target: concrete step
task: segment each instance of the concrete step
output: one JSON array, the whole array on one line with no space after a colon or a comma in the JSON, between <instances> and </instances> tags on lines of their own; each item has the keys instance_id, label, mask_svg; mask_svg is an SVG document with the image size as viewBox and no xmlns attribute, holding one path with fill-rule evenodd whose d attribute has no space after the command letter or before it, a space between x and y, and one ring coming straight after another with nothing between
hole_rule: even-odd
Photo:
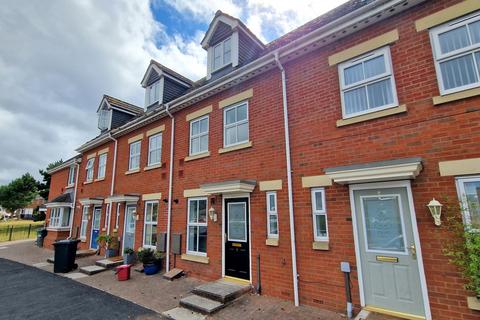
<instances>
[{"instance_id":1,"label":"concrete step","mask_svg":"<svg viewBox=\"0 0 480 320\"><path fill-rule=\"evenodd\" d=\"M94 263L98 266L99 266L110 269L123 264L123 260L114 261L109 259L104 259L97 261Z\"/></svg>"},{"instance_id":2,"label":"concrete step","mask_svg":"<svg viewBox=\"0 0 480 320\"><path fill-rule=\"evenodd\" d=\"M77 250L76 253L76 258L80 258L94 255L96 252L95 250L89 249L87 250Z\"/></svg>"},{"instance_id":3,"label":"concrete step","mask_svg":"<svg viewBox=\"0 0 480 320\"><path fill-rule=\"evenodd\" d=\"M219 310L225 306L223 303L200 296L196 295L191 295L186 297L185 297L180 300L180 306L200 313L209 315Z\"/></svg>"},{"instance_id":4,"label":"concrete step","mask_svg":"<svg viewBox=\"0 0 480 320\"><path fill-rule=\"evenodd\" d=\"M162 313L162 316L170 320L202 320L206 319L206 316L202 314L180 307L176 307L176 308L166 311Z\"/></svg>"},{"instance_id":5,"label":"concrete step","mask_svg":"<svg viewBox=\"0 0 480 320\"><path fill-rule=\"evenodd\" d=\"M213 282L207 283L199 286L193 289L192 292L197 295L211 299L222 303L226 303L233 300L247 292L251 291L251 285L249 284L236 283L232 282L222 279Z\"/></svg>"},{"instance_id":6,"label":"concrete step","mask_svg":"<svg viewBox=\"0 0 480 320\"><path fill-rule=\"evenodd\" d=\"M49 263L54 263L54 257L50 257L45 260Z\"/></svg>"},{"instance_id":7,"label":"concrete step","mask_svg":"<svg viewBox=\"0 0 480 320\"><path fill-rule=\"evenodd\" d=\"M106 268L101 266L95 265L90 265L92 266L87 266L79 268L79 272L89 275L93 275L104 271L108 269Z\"/></svg>"},{"instance_id":8,"label":"concrete step","mask_svg":"<svg viewBox=\"0 0 480 320\"><path fill-rule=\"evenodd\" d=\"M179 277L183 275L183 271L182 269L174 268L170 270L170 271L163 274L163 278L169 280L174 280L174 279Z\"/></svg>"}]
</instances>

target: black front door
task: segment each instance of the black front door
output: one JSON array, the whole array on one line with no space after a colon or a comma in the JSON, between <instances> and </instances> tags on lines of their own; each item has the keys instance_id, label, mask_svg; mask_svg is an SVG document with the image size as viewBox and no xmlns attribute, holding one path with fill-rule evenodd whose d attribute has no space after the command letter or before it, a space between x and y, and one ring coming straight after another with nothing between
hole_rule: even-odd
<instances>
[{"instance_id":1,"label":"black front door","mask_svg":"<svg viewBox=\"0 0 480 320\"><path fill-rule=\"evenodd\" d=\"M232 198L230 199L225 199L225 267L225 275L243 279L250 280L249 263L249 217L248 198Z\"/></svg>"}]
</instances>

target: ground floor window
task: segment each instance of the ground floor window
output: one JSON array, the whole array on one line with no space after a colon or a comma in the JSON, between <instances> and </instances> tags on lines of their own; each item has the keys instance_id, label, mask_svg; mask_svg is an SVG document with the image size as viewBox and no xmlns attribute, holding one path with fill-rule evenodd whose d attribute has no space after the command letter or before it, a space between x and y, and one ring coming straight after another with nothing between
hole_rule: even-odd
<instances>
[{"instance_id":1,"label":"ground floor window","mask_svg":"<svg viewBox=\"0 0 480 320\"><path fill-rule=\"evenodd\" d=\"M316 188L311 190L312 208L313 217L314 237L314 241L323 241L328 240L328 231L327 214L325 204L325 190L322 188Z\"/></svg>"},{"instance_id":2,"label":"ground floor window","mask_svg":"<svg viewBox=\"0 0 480 320\"><path fill-rule=\"evenodd\" d=\"M86 237L88 220L89 206L84 206L83 208L81 221L80 232L80 237L81 239L85 239Z\"/></svg>"},{"instance_id":3,"label":"ground floor window","mask_svg":"<svg viewBox=\"0 0 480 320\"><path fill-rule=\"evenodd\" d=\"M462 210L465 224L472 225L476 228L480 228L480 176L471 177L459 178L457 180L459 194L462 206Z\"/></svg>"},{"instance_id":4,"label":"ground floor window","mask_svg":"<svg viewBox=\"0 0 480 320\"><path fill-rule=\"evenodd\" d=\"M120 211L120 205L122 204L118 203L117 202L116 214L115 225L115 229L118 229L119 227Z\"/></svg>"},{"instance_id":5,"label":"ground floor window","mask_svg":"<svg viewBox=\"0 0 480 320\"><path fill-rule=\"evenodd\" d=\"M267 192L267 224L268 238L278 238L278 222L277 201L277 193L275 192Z\"/></svg>"},{"instance_id":6,"label":"ground floor window","mask_svg":"<svg viewBox=\"0 0 480 320\"><path fill-rule=\"evenodd\" d=\"M190 198L188 201L188 209L187 232L187 253L192 254L202 255L206 255L207 239L207 198Z\"/></svg>"},{"instance_id":7,"label":"ground floor window","mask_svg":"<svg viewBox=\"0 0 480 320\"><path fill-rule=\"evenodd\" d=\"M156 201L152 201L150 202L146 202L145 207L144 230L144 240L143 247L156 247L157 241L157 235L158 213L158 209L159 203Z\"/></svg>"},{"instance_id":8,"label":"ground floor window","mask_svg":"<svg viewBox=\"0 0 480 320\"><path fill-rule=\"evenodd\" d=\"M51 211L49 227L54 228L56 228L69 227L70 223L70 214L71 208L67 207L58 207L56 208L52 208Z\"/></svg>"}]
</instances>

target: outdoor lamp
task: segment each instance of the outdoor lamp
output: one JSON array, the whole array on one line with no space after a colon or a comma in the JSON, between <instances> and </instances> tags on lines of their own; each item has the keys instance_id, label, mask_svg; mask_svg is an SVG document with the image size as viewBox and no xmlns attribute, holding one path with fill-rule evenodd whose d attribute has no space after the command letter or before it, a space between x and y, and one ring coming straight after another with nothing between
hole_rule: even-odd
<instances>
[{"instance_id":1,"label":"outdoor lamp","mask_svg":"<svg viewBox=\"0 0 480 320\"><path fill-rule=\"evenodd\" d=\"M434 222L436 226L440 226L441 224L441 220L440 220L442 208L443 205L438 201L434 198L429 202L430 203L426 206L429 208L431 214L434 219Z\"/></svg>"},{"instance_id":2,"label":"outdoor lamp","mask_svg":"<svg viewBox=\"0 0 480 320\"><path fill-rule=\"evenodd\" d=\"M217 220L217 215L216 211L212 205L208 211L209 216L212 221L216 222Z\"/></svg>"}]
</instances>

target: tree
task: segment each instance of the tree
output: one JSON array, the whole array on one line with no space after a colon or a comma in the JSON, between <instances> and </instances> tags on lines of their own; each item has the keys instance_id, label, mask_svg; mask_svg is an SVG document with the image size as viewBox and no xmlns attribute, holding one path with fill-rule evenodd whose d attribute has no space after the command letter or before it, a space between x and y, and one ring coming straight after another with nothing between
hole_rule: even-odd
<instances>
[{"instance_id":1,"label":"tree","mask_svg":"<svg viewBox=\"0 0 480 320\"><path fill-rule=\"evenodd\" d=\"M18 209L22 208L26 206L36 197L37 193L37 181L29 173L23 174L23 176L12 181L8 184L0 187L0 205L8 211L14 213Z\"/></svg>"},{"instance_id":2,"label":"tree","mask_svg":"<svg viewBox=\"0 0 480 320\"><path fill-rule=\"evenodd\" d=\"M50 184L51 179L51 175L47 173L47 171L63 163L62 159L56 161L49 164L48 165L45 170L40 169L39 172L42 177L42 181L37 183L38 193L41 196L45 199L48 199Z\"/></svg>"}]
</instances>

